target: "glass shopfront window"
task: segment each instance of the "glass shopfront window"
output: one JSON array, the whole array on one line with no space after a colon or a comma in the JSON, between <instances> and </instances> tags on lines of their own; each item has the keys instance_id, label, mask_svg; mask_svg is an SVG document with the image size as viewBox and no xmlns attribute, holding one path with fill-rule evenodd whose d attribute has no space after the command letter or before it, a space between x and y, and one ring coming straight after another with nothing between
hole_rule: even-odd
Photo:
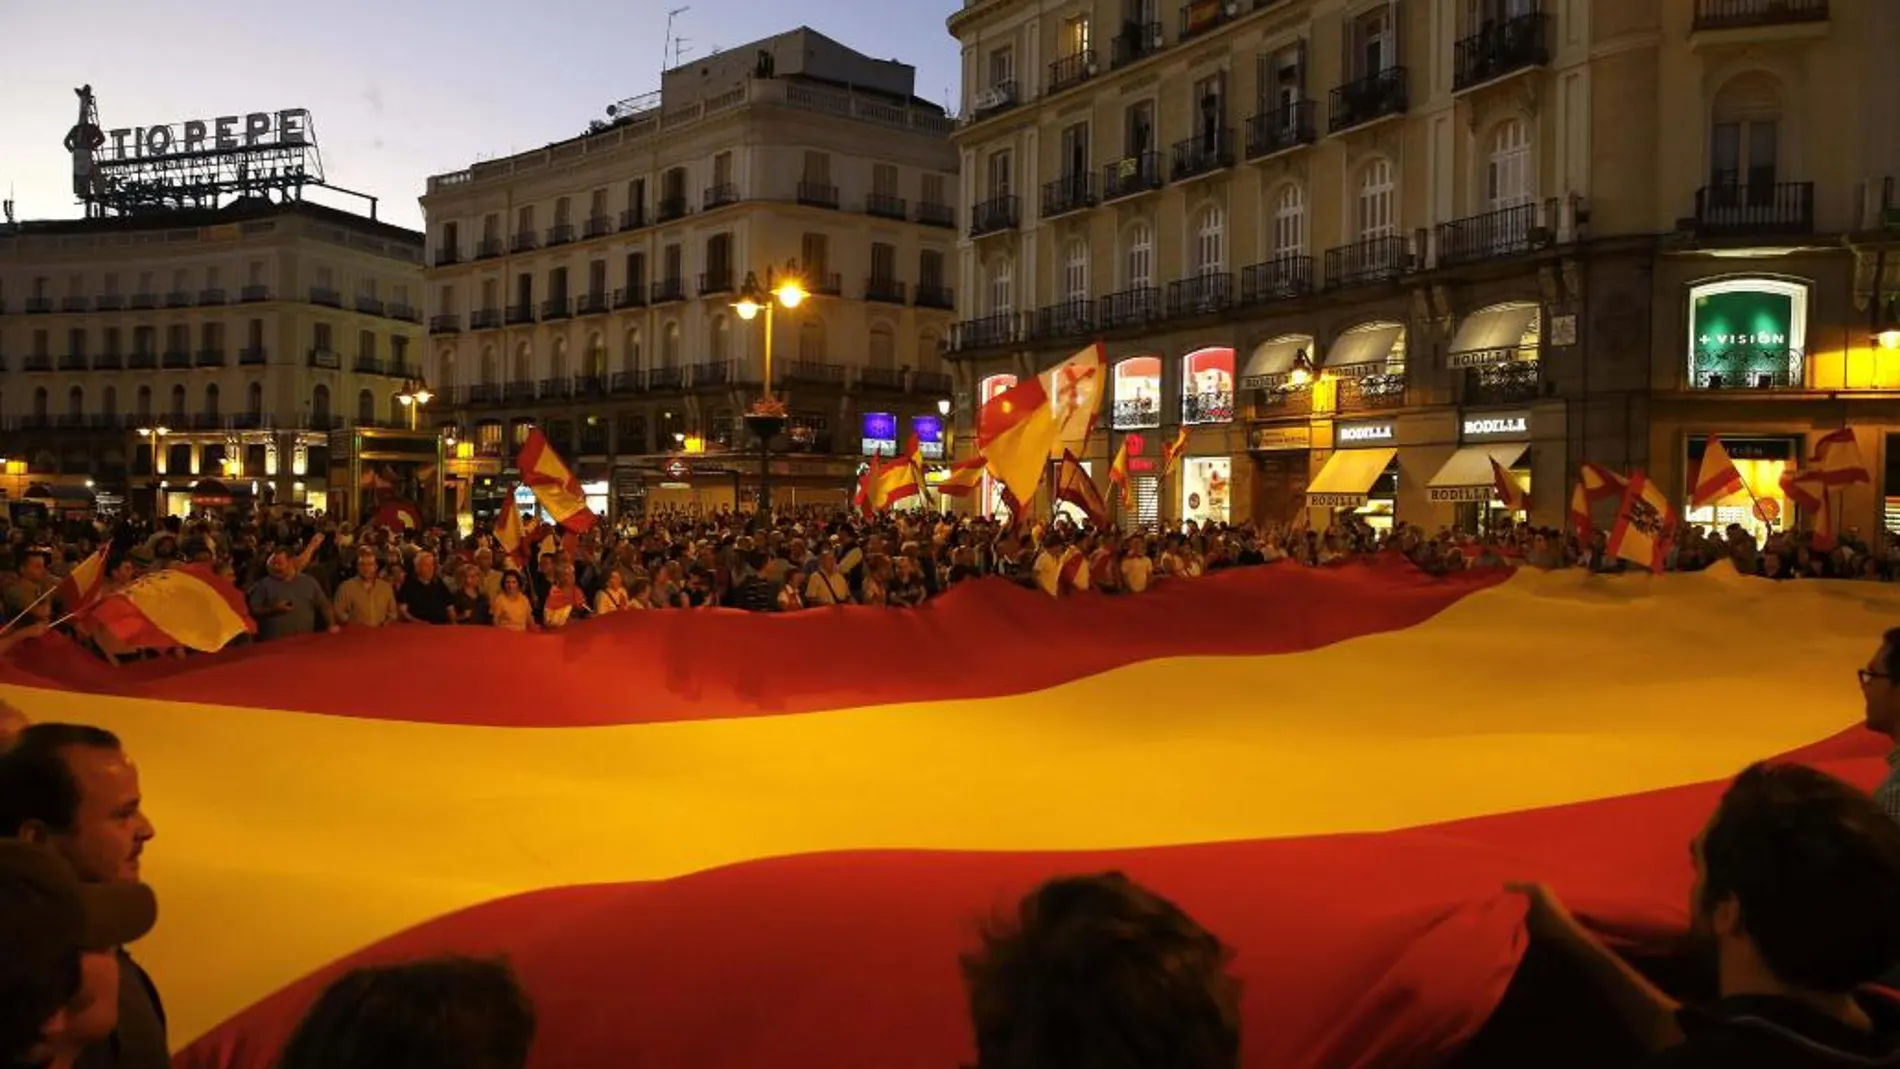
<instances>
[{"instance_id":1,"label":"glass shopfront window","mask_svg":"<svg viewBox=\"0 0 1900 1069\"><path fill-rule=\"evenodd\" d=\"M1235 371L1235 351L1230 347L1208 347L1191 352L1184 357L1182 363L1182 422L1186 424L1226 423L1233 420Z\"/></svg>"},{"instance_id":2,"label":"glass shopfront window","mask_svg":"<svg viewBox=\"0 0 1900 1069\"><path fill-rule=\"evenodd\" d=\"M1126 358L1114 366L1112 379L1113 393L1112 427L1118 431L1160 427L1161 359L1153 355Z\"/></svg>"},{"instance_id":3,"label":"glass shopfront window","mask_svg":"<svg viewBox=\"0 0 1900 1069\"><path fill-rule=\"evenodd\" d=\"M1748 278L1707 282L1691 288L1688 322L1688 384L1695 389L1737 389L1800 388L1806 385L1805 336L1809 288L1803 283L1778 279Z\"/></svg>"},{"instance_id":4,"label":"glass shopfront window","mask_svg":"<svg viewBox=\"0 0 1900 1069\"><path fill-rule=\"evenodd\" d=\"M1231 458L1226 456L1210 457L1187 457L1181 463L1182 478L1181 519L1199 524L1229 522L1231 489Z\"/></svg>"}]
</instances>

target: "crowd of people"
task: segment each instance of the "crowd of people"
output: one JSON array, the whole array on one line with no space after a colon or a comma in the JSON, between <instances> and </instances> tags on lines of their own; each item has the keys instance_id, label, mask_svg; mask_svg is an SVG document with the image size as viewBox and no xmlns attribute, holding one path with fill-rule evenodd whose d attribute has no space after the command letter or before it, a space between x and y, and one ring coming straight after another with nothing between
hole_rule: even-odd
<instances>
[{"instance_id":1,"label":"crowd of people","mask_svg":"<svg viewBox=\"0 0 1900 1069\"><path fill-rule=\"evenodd\" d=\"M1523 524L1507 524L1479 535L1402 523L1381 527L1345 513L1323 531L1292 524L1184 524L1178 529L1099 529L1063 518L1023 525L953 513L899 512L868 518L839 509L783 511L767 524L748 513L661 513L573 534L550 527L531 528L527 542L510 554L485 524L464 537L441 528L402 531L293 513L235 521L214 514L150 522L135 516L96 521L61 538L11 528L0 541L0 594L12 627L0 645L42 632L71 610L55 595L60 579L101 545L108 546L108 588L129 583L148 570L190 562L216 570L245 592L260 641L326 630L405 624L494 626L517 631L559 629L590 617L626 611L727 607L760 612L788 612L844 604L913 607L970 578L995 576L1061 597L1085 593L1126 595L1232 568L1281 562L1315 567L1380 553L1401 555L1430 574L1519 566L1621 572L1635 566L1609 555L1603 531L1587 536ZM1851 529L1823 550L1809 535L1777 531L1761 541L1737 525L1718 531L1691 526L1674 542L1667 559L1670 570L1694 571L1727 559L1742 573L1773 578L1900 579L1900 540L1883 536L1876 547ZM109 658L132 656L104 634L90 637Z\"/></svg>"}]
</instances>

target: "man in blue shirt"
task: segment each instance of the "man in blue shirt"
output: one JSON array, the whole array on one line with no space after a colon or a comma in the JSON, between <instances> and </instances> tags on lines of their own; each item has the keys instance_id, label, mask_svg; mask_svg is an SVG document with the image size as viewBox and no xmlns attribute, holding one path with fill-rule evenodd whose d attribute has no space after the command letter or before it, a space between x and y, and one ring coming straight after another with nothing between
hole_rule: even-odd
<instances>
[{"instance_id":1,"label":"man in blue shirt","mask_svg":"<svg viewBox=\"0 0 1900 1069\"><path fill-rule=\"evenodd\" d=\"M288 552L280 550L272 553L268 561L269 574L251 587L247 598L250 611L258 623L258 641L264 641L317 631L320 627L332 633L339 631L331 603L319 584L310 576L299 571Z\"/></svg>"}]
</instances>

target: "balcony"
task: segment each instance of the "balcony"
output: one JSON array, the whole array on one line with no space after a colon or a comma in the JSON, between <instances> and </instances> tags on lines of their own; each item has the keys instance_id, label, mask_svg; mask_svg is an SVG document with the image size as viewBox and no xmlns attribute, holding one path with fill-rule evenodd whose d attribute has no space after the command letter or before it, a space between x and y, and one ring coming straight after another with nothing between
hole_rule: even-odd
<instances>
[{"instance_id":1,"label":"balcony","mask_svg":"<svg viewBox=\"0 0 1900 1069\"><path fill-rule=\"evenodd\" d=\"M1097 329L1110 330L1144 326L1161 319L1161 291L1155 286L1133 288L1102 296L1097 302Z\"/></svg>"},{"instance_id":2,"label":"balcony","mask_svg":"<svg viewBox=\"0 0 1900 1069\"><path fill-rule=\"evenodd\" d=\"M226 424L226 419L221 413L214 411L197 412L191 416L190 425L193 429L206 430L223 429Z\"/></svg>"},{"instance_id":3,"label":"balcony","mask_svg":"<svg viewBox=\"0 0 1900 1069\"><path fill-rule=\"evenodd\" d=\"M536 394L536 383L532 380L510 380L503 384L503 400L511 402L522 402L535 400Z\"/></svg>"},{"instance_id":4,"label":"balcony","mask_svg":"<svg viewBox=\"0 0 1900 1069\"><path fill-rule=\"evenodd\" d=\"M916 288L914 307L947 310L954 310L954 292L951 287L930 283L920 283Z\"/></svg>"},{"instance_id":5,"label":"balcony","mask_svg":"<svg viewBox=\"0 0 1900 1069\"><path fill-rule=\"evenodd\" d=\"M530 324L534 322L534 306L530 303L524 303L508 305L504 312L504 323L509 326Z\"/></svg>"},{"instance_id":6,"label":"balcony","mask_svg":"<svg viewBox=\"0 0 1900 1069\"><path fill-rule=\"evenodd\" d=\"M806 279L810 292L815 295L838 296L842 295L842 284L841 275L837 273L827 273L820 267L809 272Z\"/></svg>"},{"instance_id":7,"label":"balcony","mask_svg":"<svg viewBox=\"0 0 1900 1069\"><path fill-rule=\"evenodd\" d=\"M902 222L908 218L908 206L905 199L894 195L874 192L866 196L864 212L868 215Z\"/></svg>"},{"instance_id":8,"label":"balcony","mask_svg":"<svg viewBox=\"0 0 1900 1069\"><path fill-rule=\"evenodd\" d=\"M972 206L969 236L974 238L1017 228L1020 224L1020 198L1007 194L993 197Z\"/></svg>"},{"instance_id":9,"label":"balcony","mask_svg":"<svg viewBox=\"0 0 1900 1069\"><path fill-rule=\"evenodd\" d=\"M576 229L571 223L556 223L547 229L545 240L547 248L570 243L576 239Z\"/></svg>"},{"instance_id":10,"label":"balcony","mask_svg":"<svg viewBox=\"0 0 1900 1069\"><path fill-rule=\"evenodd\" d=\"M584 374L574 376L571 394L577 397L596 397L605 396L607 392L607 378L603 375L588 375ZM587 425L583 424L583 434Z\"/></svg>"},{"instance_id":11,"label":"balcony","mask_svg":"<svg viewBox=\"0 0 1900 1069\"><path fill-rule=\"evenodd\" d=\"M686 297L683 277L674 277L654 281L650 286L651 302L655 304L683 301Z\"/></svg>"},{"instance_id":12,"label":"balcony","mask_svg":"<svg viewBox=\"0 0 1900 1069\"><path fill-rule=\"evenodd\" d=\"M916 222L922 225L953 229L957 227L954 207L947 205L928 202L922 202L917 207Z\"/></svg>"},{"instance_id":13,"label":"balcony","mask_svg":"<svg viewBox=\"0 0 1900 1069\"><path fill-rule=\"evenodd\" d=\"M307 365L313 368L335 370L340 370L341 366L340 355L333 350L323 347L316 347L307 352Z\"/></svg>"},{"instance_id":14,"label":"balcony","mask_svg":"<svg viewBox=\"0 0 1900 1069\"><path fill-rule=\"evenodd\" d=\"M1040 308L1035 313L1033 336L1040 340L1058 340L1084 336L1093 333L1093 302L1086 297L1078 297Z\"/></svg>"},{"instance_id":15,"label":"balcony","mask_svg":"<svg viewBox=\"0 0 1900 1069\"><path fill-rule=\"evenodd\" d=\"M531 231L523 231L515 233L509 243L510 251L517 254L531 252L538 247L537 235Z\"/></svg>"},{"instance_id":16,"label":"balcony","mask_svg":"<svg viewBox=\"0 0 1900 1069\"><path fill-rule=\"evenodd\" d=\"M470 314L470 330L477 330L498 329L502 324L502 315L500 309L490 308L474 310Z\"/></svg>"},{"instance_id":17,"label":"balcony","mask_svg":"<svg viewBox=\"0 0 1900 1069\"><path fill-rule=\"evenodd\" d=\"M1041 192L1041 217L1045 219L1095 207L1097 202L1094 173L1084 171L1064 175L1043 185Z\"/></svg>"},{"instance_id":18,"label":"balcony","mask_svg":"<svg viewBox=\"0 0 1900 1069\"><path fill-rule=\"evenodd\" d=\"M479 260L498 257L504 254L504 244L499 237L490 237L480 240L475 246L475 259Z\"/></svg>"},{"instance_id":19,"label":"balcony","mask_svg":"<svg viewBox=\"0 0 1900 1069\"><path fill-rule=\"evenodd\" d=\"M945 372L911 371L910 387L913 392L935 394L946 394L951 392L953 384L951 375Z\"/></svg>"},{"instance_id":20,"label":"balcony","mask_svg":"<svg viewBox=\"0 0 1900 1069\"><path fill-rule=\"evenodd\" d=\"M24 311L29 314L43 314L52 312L55 306L51 298L43 297L28 297L24 303Z\"/></svg>"},{"instance_id":21,"label":"balcony","mask_svg":"<svg viewBox=\"0 0 1900 1069\"><path fill-rule=\"evenodd\" d=\"M93 370L120 370L124 364L123 354L112 351L99 353L93 360ZM5 369L1 366L0 371Z\"/></svg>"},{"instance_id":22,"label":"balcony","mask_svg":"<svg viewBox=\"0 0 1900 1069\"><path fill-rule=\"evenodd\" d=\"M1457 41L1454 46L1454 92L1461 92L1517 72L1546 66L1550 60L1549 40L1550 16L1541 12L1531 12L1488 23L1471 35Z\"/></svg>"},{"instance_id":23,"label":"balcony","mask_svg":"<svg viewBox=\"0 0 1900 1069\"><path fill-rule=\"evenodd\" d=\"M422 319L420 312L414 307L406 304L393 302L387 305L385 315L390 318L409 323L420 323Z\"/></svg>"},{"instance_id":24,"label":"balcony","mask_svg":"<svg viewBox=\"0 0 1900 1069\"><path fill-rule=\"evenodd\" d=\"M609 294L604 290L588 292L580 296L577 300L576 306L577 314L583 316L605 314L609 309Z\"/></svg>"},{"instance_id":25,"label":"balcony","mask_svg":"<svg viewBox=\"0 0 1900 1069\"><path fill-rule=\"evenodd\" d=\"M623 209L619 214L619 230L624 231L642 228L648 225L647 214L644 207Z\"/></svg>"},{"instance_id":26,"label":"balcony","mask_svg":"<svg viewBox=\"0 0 1900 1069\"><path fill-rule=\"evenodd\" d=\"M585 223L584 232L588 239L610 235L615 231L615 224L612 216L604 213L589 216Z\"/></svg>"},{"instance_id":27,"label":"balcony","mask_svg":"<svg viewBox=\"0 0 1900 1069\"><path fill-rule=\"evenodd\" d=\"M1239 304L1243 306L1252 306L1272 301L1296 299L1311 294L1313 287L1313 260L1310 256L1296 255L1281 255L1260 263L1248 266L1242 269Z\"/></svg>"},{"instance_id":28,"label":"balcony","mask_svg":"<svg viewBox=\"0 0 1900 1069\"><path fill-rule=\"evenodd\" d=\"M102 294L96 299L95 306L99 311L118 311L124 307L125 299L121 294Z\"/></svg>"},{"instance_id":29,"label":"balcony","mask_svg":"<svg viewBox=\"0 0 1900 1069\"><path fill-rule=\"evenodd\" d=\"M1465 369L1460 384L1460 405L1520 404L1532 402L1544 396L1544 382L1541 375L1541 361L1534 359L1512 359L1498 363Z\"/></svg>"},{"instance_id":30,"label":"balcony","mask_svg":"<svg viewBox=\"0 0 1900 1069\"><path fill-rule=\"evenodd\" d=\"M1317 101L1301 100L1285 106L1262 112L1249 118L1246 127L1247 133L1246 156L1248 160L1258 160L1313 143L1317 140L1316 117Z\"/></svg>"},{"instance_id":31,"label":"balcony","mask_svg":"<svg viewBox=\"0 0 1900 1069\"><path fill-rule=\"evenodd\" d=\"M1332 369L1336 383L1336 410L1341 413L1358 413L1404 407L1407 395L1407 378L1402 372L1389 372L1385 364L1370 365L1347 365Z\"/></svg>"},{"instance_id":32,"label":"balcony","mask_svg":"<svg viewBox=\"0 0 1900 1069\"><path fill-rule=\"evenodd\" d=\"M91 305L89 297L76 295L62 298L60 307L62 312L79 313L87 311Z\"/></svg>"},{"instance_id":33,"label":"balcony","mask_svg":"<svg viewBox=\"0 0 1900 1069\"><path fill-rule=\"evenodd\" d=\"M1387 68L1337 87L1331 91L1329 105L1329 132L1335 134L1384 118L1404 114L1409 106L1407 67L1398 66Z\"/></svg>"},{"instance_id":34,"label":"balcony","mask_svg":"<svg viewBox=\"0 0 1900 1069\"><path fill-rule=\"evenodd\" d=\"M1021 97L1017 83L1013 80L1004 80L975 92L972 99L972 121L978 121L1014 107L1020 102Z\"/></svg>"},{"instance_id":35,"label":"balcony","mask_svg":"<svg viewBox=\"0 0 1900 1069\"><path fill-rule=\"evenodd\" d=\"M161 368L173 370L189 369L192 365L192 354L186 350L167 350L161 356Z\"/></svg>"},{"instance_id":36,"label":"balcony","mask_svg":"<svg viewBox=\"0 0 1900 1069\"><path fill-rule=\"evenodd\" d=\"M1182 422L1189 425L1232 422L1234 415L1234 397L1232 389L1185 394L1182 398Z\"/></svg>"},{"instance_id":37,"label":"balcony","mask_svg":"<svg viewBox=\"0 0 1900 1069\"><path fill-rule=\"evenodd\" d=\"M631 285L614 290L613 304L616 309L622 309L642 307L647 303L647 287L637 281Z\"/></svg>"},{"instance_id":38,"label":"balcony","mask_svg":"<svg viewBox=\"0 0 1900 1069\"><path fill-rule=\"evenodd\" d=\"M733 273L729 266L722 266L700 273L698 281L698 295L703 296L732 293L734 288Z\"/></svg>"},{"instance_id":39,"label":"balcony","mask_svg":"<svg viewBox=\"0 0 1900 1069\"><path fill-rule=\"evenodd\" d=\"M683 368L676 366L650 368L647 374L647 389L652 390L675 390L681 388L683 383Z\"/></svg>"},{"instance_id":40,"label":"balcony","mask_svg":"<svg viewBox=\"0 0 1900 1069\"><path fill-rule=\"evenodd\" d=\"M221 288L212 287L201 289L197 295L197 305L202 306L220 306L226 304L226 291Z\"/></svg>"},{"instance_id":41,"label":"balcony","mask_svg":"<svg viewBox=\"0 0 1900 1069\"><path fill-rule=\"evenodd\" d=\"M1531 250L1533 231L1536 227L1537 207L1534 203L1504 208L1438 225L1436 229L1437 266L1445 267L1522 254Z\"/></svg>"},{"instance_id":42,"label":"balcony","mask_svg":"<svg viewBox=\"0 0 1900 1069\"><path fill-rule=\"evenodd\" d=\"M440 268L457 264L460 258L458 249L451 247L438 247L433 258L433 266Z\"/></svg>"},{"instance_id":43,"label":"balcony","mask_svg":"<svg viewBox=\"0 0 1900 1069\"><path fill-rule=\"evenodd\" d=\"M70 353L61 355L58 359L58 367L60 371L73 372L81 372L89 370L89 362L87 356L83 353Z\"/></svg>"},{"instance_id":44,"label":"balcony","mask_svg":"<svg viewBox=\"0 0 1900 1069\"><path fill-rule=\"evenodd\" d=\"M1180 8L1180 29L1178 41L1185 42L1195 37L1206 34L1239 16L1241 6L1239 0L1191 0ZM1257 0L1253 6L1261 6Z\"/></svg>"},{"instance_id":45,"label":"balcony","mask_svg":"<svg viewBox=\"0 0 1900 1069\"><path fill-rule=\"evenodd\" d=\"M662 224L684 218L690 211L688 200L683 194L661 198L656 204L655 222Z\"/></svg>"},{"instance_id":46,"label":"balcony","mask_svg":"<svg viewBox=\"0 0 1900 1069\"><path fill-rule=\"evenodd\" d=\"M1152 397L1113 400L1111 419L1113 430L1137 430L1160 427L1160 407L1158 401Z\"/></svg>"},{"instance_id":47,"label":"balcony","mask_svg":"<svg viewBox=\"0 0 1900 1069\"><path fill-rule=\"evenodd\" d=\"M271 300L271 292L269 287L264 285L246 285L240 289L240 301L246 303L253 303Z\"/></svg>"},{"instance_id":48,"label":"balcony","mask_svg":"<svg viewBox=\"0 0 1900 1069\"><path fill-rule=\"evenodd\" d=\"M267 363L267 352L261 347L251 346L240 349L238 361L240 366L261 366Z\"/></svg>"},{"instance_id":49,"label":"balcony","mask_svg":"<svg viewBox=\"0 0 1900 1069\"><path fill-rule=\"evenodd\" d=\"M1707 237L1804 236L1814 233L1814 183L1747 182L1718 184L1697 191L1694 224L1696 236Z\"/></svg>"},{"instance_id":50,"label":"balcony","mask_svg":"<svg viewBox=\"0 0 1900 1069\"><path fill-rule=\"evenodd\" d=\"M949 349L957 352L1014 345L1020 338L1021 325L1017 314L1005 312L970 320L961 321L952 325L949 337Z\"/></svg>"},{"instance_id":51,"label":"balcony","mask_svg":"<svg viewBox=\"0 0 1900 1069\"><path fill-rule=\"evenodd\" d=\"M1227 309L1231 305L1233 294L1233 276L1228 272L1198 274L1171 282L1168 287L1166 309L1168 318L1216 314Z\"/></svg>"},{"instance_id":52,"label":"balcony","mask_svg":"<svg viewBox=\"0 0 1900 1069\"><path fill-rule=\"evenodd\" d=\"M710 185L703 191L702 204L705 211L739 202L740 198L735 184L727 182Z\"/></svg>"},{"instance_id":53,"label":"balcony","mask_svg":"<svg viewBox=\"0 0 1900 1069\"><path fill-rule=\"evenodd\" d=\"M1701 350L1694 355L1690 373L1689 388L1701 390L1803 389L1806 384L1804 351L1783 346L1713 351Z\"/></svg>"},{"instance_id":54,"label":"balcony","mask_svg":"<svg viewBox=\"0 0 1900 1069\"><path fill-rule=\"evenodd\" d=\"M563 378L545 378L539 381L536 394L539 399L546 400L554 400L565 399L571 394L571 380Z\"/></svg>"},{"instance_id":55,"label":"balcony","mask_svg":"<svg viewBox=\"0 0 1900 1069\"><path fill-rule=\"evenodd\" d=\"M1409 255L1404 237L1390 236L1370 239L1349 245L1328 249L1325 254L1325 283L1328 288L1357 286L1397 280L1409 268Z\"/></svg>"},{"instance_id":56,"label":"balcony","mask_svg":"<svg viewBox=\"0 0 1900 1069\"><path fill-rule=\"evenodd\" d=\"M1695 0L1693 30L1698 32L1826 22L1830 17L1829 0Z\"/></svg>"},{"instance_id":57,"label":"balcony","mask_svg":"<svg viewBox=\"0 0 1900 1069\"><path fill-rule=\"evenodd\" d=\"M570 318L572 311L572 301L564 295L545 299L540 304L540 317L543 322Z\"/></svg>"},{"instance_id":58,"label":"balcony","mask_svg":"<svg viewBox=\"0 0 1900 1069\"><path fill-rule=\"evenodd\" d=\"M355 373L381 375L389 373L388 368L380 358L374 355L359 353L352 366Z\"/></svg>"},{"instance_id":59,"label":"balcony","mask_svg":"<svg viewBox=\"0 0 1900 1069\"><path fill-rule=\"evenodd\" d=\"M1159 153L1150 151L1135 154L1105 165L1103 169L1102 198L1104 203L1160 189L1163 185Z\"/></svg>"},{"instance_id":60,"label":"balcony","mask_svg":"<svg viewBox=\"0 0 1900 1069\"><path fill-rule=\"evenodd\" d=\"M864 288L865 300L875 302L901 305L906 302L906 286L904 282L892 278L875 276L866 279Z\"/></svg>"},{"instance_id":61,"label":"balcony","mask_svg":"<svg viewBox=\"0 0 1900 1069\"><path fill-rule=\"evenodd\" d=\"M1131 64L1158 53L1166 47L1164 28L1159 21L1145 23L1129 22L1123 23L1123 32L1111 41L1111 61L1113 67L1118 68Z\"/></svg>"},{"instance_id":62,"label":"balcony","mask_svg":"<svg viewBox=\"0 0 1900 1069\"><path fill-rule=\"evenodd\" d=\"M194 360L194 366L200 368L221 368L226 366L226 356L223 348L208 348L197 350Z\"/></svg>"},{"instance_id":63,"label":"balcony","mask_svg":"<svg viewBox=\"0 0 1900 1069\"><path fill-rule=\"evenodd\" d=\"M905 373L902 368L880 367L866 367L858 370L856 377L856 384L860 389L899 391L903 390Z\"/></svg>"},{"instance_id":64,"label":"balcony","mask_svg":"<svg viewBox=\"0 0 1900 1069\"><path fill-rule=\"evenodd\" d=\"M1049 64L1048 94L1053 94L1080 84L1092 77L1099 71L1097 56L1093 49L1088 49L1055 60Z\"/></svg>"},{"instance_id":65,"label":"balcony","mask_svg":"<svg viewBox=\"0 0 1900 1069\"><path fill-rule=\"evenodd\" d=\"M796 202L802 205L836 210L839 206L838 186L832 184L802 180L797 184L796 195Z\"/></svg>"},{"instance_id":66,"label":"balcony","mask_svg":"<svg viewBox=\"0 0 1900 1069\"><path fill-rule=\"evenodd\" d=\"M842 385L845 380L846 370L843 365L821 361L793 360L787 366L784 376L786 382L809 382Z\"/></svg>"},{"instance_id":67,"label":"balcony","mask_svg":"<svg viewBox=\"0 0 1900 1069\"><path fill-rule=\"evenodd\" d=\"M375 316L382 316L386 314L386 305L382 300L371 296L358 296L354 302L355 310L360 313Z\"/></svg>"},{"instance_id":68,"label":"balcony","mask_svg":"<svg viewBox=\"0 0 1900 1069\"><path fill-rule=\"evenodd\" d=\"M191 306L193 294L187 291L172 291L165 294L165 307L170 308L186 308Z\"/></svg>"},{"instance_id":69,"label":"balcony","mask_svg":"<svg viewBox=\"0 0 1900 1069\"><path fill-rule=\"evenodd\" d=\"M311 303L336 308L342 308L342 303L340 295L334 288L312 286L308 292L308 298Z\"/></svg>"},{"instance_id":70,"label":"balcony","mask_svg":"<svg viewBox=\"0 0 1900 1069\"><path fill-rule=\"evenodd\" d=\"M1213 128L1191 138L1176 142L1173 147L1171 175L1173 181L1181 181L1230 167L1234 164L1233 128Z\"/></svg>"},{"instance_id":71,"label":"balcony","mask_svg":"<svg viewBox=\"0 0 1900 1069\"><path fill-rule=\"evenodd\" d=\"M136 351L127 355L127 370L154 370L158 364L158 358L156 353L148 351Z\"/></svg>"},{"instance_id":72,"label":"balcony","mask_svg":"<svg viewBox=\"0 0 1900 1069\"><path fill-rule=\"evenodd\" d=\"M132 310L150 310L155 308L158 302L155 294L149 293L138 293L130 296L128 300L128 308ZM28 311L32 311L30 299L28 305Z\"/></svg>"},{"instance_id":73,"label":"balcony","mask_svg":"<svg viewBox=\"0 0 1900 1069\"><path fill-rule=\"evenodd\" d=\"M731 385L737 381L735 362L730 360L720 360L696 363L688 367L688 380L693 387L713 387Z\"/></svg>"},{"instance_id":74,"label":"balcony","mask_svg":"<svg viewBox=\"0 0 1900 1069\"><path fill-rule=\"evenodd\" d=\"M466 387L465 398L468 404L476 404L495 403L501 399L501 390L497 383L482 383Z\"/></svg>"},{"instance_id":75,"label":"balcony","mask_svg":"<svg viewBox=\"0 0 1900 1069\"><path fill-rule=\"evenodd\" d=\"M48 354L29 354L23 359L23 370L30 372L49 372L53 370L53 358Z\"/></svg>"}]
</instances>

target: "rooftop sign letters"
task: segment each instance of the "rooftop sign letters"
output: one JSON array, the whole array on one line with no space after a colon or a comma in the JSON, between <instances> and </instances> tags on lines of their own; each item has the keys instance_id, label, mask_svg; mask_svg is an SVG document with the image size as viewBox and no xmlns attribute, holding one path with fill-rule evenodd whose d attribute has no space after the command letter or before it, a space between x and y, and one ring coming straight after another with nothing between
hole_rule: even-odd
<instances>
[{"instance_id":1,"label":"rooftop sign letters","mask_svg":"<svg viewBox=\"0 0 1900 1069\"><path fill-rule=\"evenodd\" d=\"M206 120L192 120L176 124L111 129L101 155L102 161L141 159L208 152L231 152L268 146L303 147L311 144L308 109L287 109L274 112L255 112L240 116L223 116Z\"/></svg>"}]
</instances>

